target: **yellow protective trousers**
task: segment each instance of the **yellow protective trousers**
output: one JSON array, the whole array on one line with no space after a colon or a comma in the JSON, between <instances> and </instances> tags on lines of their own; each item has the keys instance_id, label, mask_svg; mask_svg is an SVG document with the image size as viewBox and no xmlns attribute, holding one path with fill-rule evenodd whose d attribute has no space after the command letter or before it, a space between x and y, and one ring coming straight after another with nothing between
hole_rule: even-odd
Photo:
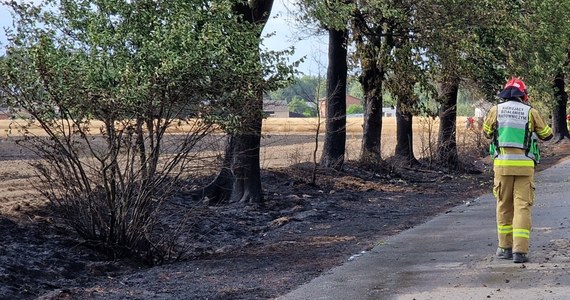
<instances>
[{"instance_id":1,"label":"yellow protective trousers","mask_svg":"<svg viewBox=\"0 0 570 300\"><path fill-rule=\"evenodd\" d=\"M499 175L495 174L493 192L497 200L496 218L497 222L499 247L504 248L512 248L513 253L528 253L529 248L530 232L532 224L531 212L534 201L535 190L534 181L534 176Z\"/></svg>"}]
</instances>

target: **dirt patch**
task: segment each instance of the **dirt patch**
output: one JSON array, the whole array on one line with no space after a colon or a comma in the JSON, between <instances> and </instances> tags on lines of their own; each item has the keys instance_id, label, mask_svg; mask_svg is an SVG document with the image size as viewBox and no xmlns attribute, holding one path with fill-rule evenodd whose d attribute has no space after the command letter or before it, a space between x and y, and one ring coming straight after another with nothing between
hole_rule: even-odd
<instances>
[{"instance_id":1,"label":"dirt patch","mask_svg":"<svg viewBox=\"0 0 570 300\"><path fill-rule=\"evenodd\" d=\"M299 164L286 168L263 170L263 179L266 202L263 207L209 206L190 201L183 193L172 199L170 210L185 212L193 222L185 237L192 242L184 260L150 268L125 260L109 261L82 245L76 237L68 235L45 209L47 203L39 199L29 183L35 176L24 160L12 157L0 162L4 181L0 185L0 235L0 299L268 299L281 295L382 242L387 237L422 223L491 190L492 175L488 161L471 162L481 170L481 174L449 173L444 170L420 168L378 172L364 168L353 162L348 162L342 172L319 170L316 186L306 183L312 169L310 164ZM570 154L569 141L547 146L540 169L547 168Z\"/></svg>"}]
</instances>

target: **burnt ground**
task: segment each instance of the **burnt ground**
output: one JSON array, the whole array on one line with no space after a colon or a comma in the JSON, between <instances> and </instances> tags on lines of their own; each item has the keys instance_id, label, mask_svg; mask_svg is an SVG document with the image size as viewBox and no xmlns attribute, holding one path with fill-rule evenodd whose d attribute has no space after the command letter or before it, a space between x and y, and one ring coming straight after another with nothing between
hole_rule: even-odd
<instances>
[{"instance_id":1,"label":"burnt ground","mask_svg":"<svg viewBox=\"0 0 570 300\"><path fill-rule=\"evenodd\" d=\"M492 176L488 161L471 161L472 166L482 172L450 172L427 167L384 169L379 173L349 161L341 172L318 170L316 185L307 184L312 168L310 164L301 164L285 168L263 170L263 179L266 203L261 207L244 207L236 204L213 206L191 201L182 192L171 201L169 208L172 212L183 211L192 223L184 235L189 246L182 259L151 267L126 259L110 261L88 248L75 236L62 227L32 191L13 187L33 178L34 174L24 171L25 161L3 161L1 173L4 178L0 207L0 299L270 299L283 294L380 243L389 236L413 227L491 190ZM540 169L547 168L570 154L569 142L547 145Z\"/></svg>"}]
</instances>

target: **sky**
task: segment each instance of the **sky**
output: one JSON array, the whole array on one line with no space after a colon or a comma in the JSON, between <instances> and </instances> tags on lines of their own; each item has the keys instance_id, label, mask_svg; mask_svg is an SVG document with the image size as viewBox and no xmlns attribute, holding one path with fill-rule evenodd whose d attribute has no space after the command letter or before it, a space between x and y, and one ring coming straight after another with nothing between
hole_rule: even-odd
<instances>
[{"instance_id":1,"label":"sky","mask_svg":"<svg viewBox=\"0 0 570 300\"><path fill-rule=\"evenodd\" d=\"M302 57L306 57L299 70L306 74L317 75L326 75L326 68L328 40L327 36L321 34L320 36L315 34L309 30L304 28L296 22L293 15L295 7L292 3L293 0L275 0L270 18L267 23L264 29L264 33L275 33L264 41L265 46L271 50L282 50L294 45L295 52L291 60L296 60Z\"/></svg>"},{"instance_id":2,"label":"sky","mask_svg":"<svg viewBox=\"0 0 570 300\"><path fill-rule=\"evenodd\" d=\"M322 35L320 36L311 35L299 25L297 25L290 11L294 9L293 0L275 0L270 18L267 23L264 29L264 34L275 33L270 37L264 39L264 45L269 50L273 50L278 51L287 49L292 46L295 48L295 54L289 59L293 62L305 56L305 61L300 65L299 70L305 74L309 75L326 75L327 43L327 37ZM2 45L0 53L5 53L3 49L7 41L4 27L12 27L12 19L9 10L4 6L0 5L0 42Z\"/></svg>"},{"instance_id":3,"label":"sky","mask_svg":"<svg viewBox=\"0 0 570 300\"><path fill-rule=\"evenodd\" d=\"M6 36L5 34L4 27L11 27L12 19L10 14L8 10L5 6L1 5L0 6L0 42L1 42L3 46L6 42Z\"/></svg>"}]
</instances>

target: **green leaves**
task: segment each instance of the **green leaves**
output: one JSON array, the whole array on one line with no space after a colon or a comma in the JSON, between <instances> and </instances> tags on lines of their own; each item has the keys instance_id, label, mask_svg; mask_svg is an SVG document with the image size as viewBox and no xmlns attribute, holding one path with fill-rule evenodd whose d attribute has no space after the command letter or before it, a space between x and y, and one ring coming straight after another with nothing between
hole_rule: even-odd
<instances>
[{"instance_id":1,"label":"green leaves","mask_svg":"<svg viewBox=\"0 0 570 300\"><path fill-rule=\"evenodd\" d=\"M355 1L349 0L328 0L324 1L320 0L301 0L300 3L305 13L303 17L306 21L313 20L318 22L323 27L328 29L345 30L351 18L356 7Z\"/></svg>"},{"instance_id":2,"label":"green leaves","mask_svg":"<svg viewBox=\"0 0 570 300\"><path fill-rule=\"evenodd\" d=\"M288 78L292 69L282 57L288 53L259 53L260 27L236 14L234 0L205 1L201 0L77 0L47 1L37 6L10 1L5 3L14 10L17 27L9 35L7 54L0 62L0 90L14 107L27 109L50 138L25 135L29 148L43 158L38 168L43 184L48 187L44 195L66 211L61 215L88 241L92 241L113 256L136 254L153 259L156 251L167 256L174 247L161 247L164 238L153 236L153 231L155 211L173 188L173 177L192 175L191 159L198 159L192 148L215 128L214 123L228 132L241 133L251 127L251 119L261 121L261 91L275 87ZM177 132L176 138L165 138L170 129ZM98 124L97 133L90 132L92 124ZM183 122L188 116L195 119Z\"/></svg>"},{"instance_id":3,"label":"green leaves","mask_svg":"<svg viewBox=\"0 0 570 300\"><path fill-rule=\"evenodd\" d=\"M19 26L12 36L6 71L6 75L13 79L12 84L28 89L35 86L37 98L31 103L18 103L31 107L43 102L47 107L53 106L66 107L66 111L75 113L77 118L87 116L103 119L108 117L119 118L154 115L166 105L178 107L171 112L189 107L205 109L200 114L215 113L225 105L224 111L237 114L242 105L232 103L245 101L256 88L272 89L287 81L294 68L286 60L287 52L261 54L251 49L258 49L259 41L257 25L241 21L232 10L233 1L225 0L210 2L199 0L188 1L106 0L90 1L86 0L72 1L48 1L37 7L30 4L9 3L15 12ZM26 83L17 78L29 78Z\"/></svg>"}]
</instances>

